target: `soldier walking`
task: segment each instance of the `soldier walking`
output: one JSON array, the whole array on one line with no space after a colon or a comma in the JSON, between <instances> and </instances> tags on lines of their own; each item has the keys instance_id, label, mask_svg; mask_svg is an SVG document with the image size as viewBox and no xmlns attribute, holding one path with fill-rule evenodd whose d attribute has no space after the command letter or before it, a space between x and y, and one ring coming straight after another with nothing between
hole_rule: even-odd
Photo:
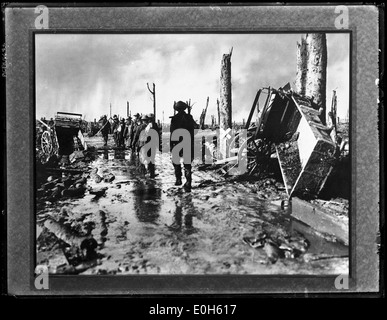
<instances>
[{"instance_id":1,"label":"soldier walking","mask_svg":"<svg viewBox=\"0 0 387 320\"><path fill-rule=\"evenodd\" d=\"M113 124L112 126L113 136L116 146L118 146L118 134L119 120L116 114L115 116L114 114L113 119Z\"/></svg>"},{"instance_id":2,"label":"soldier walking","mask_svg":"<svg viewBox=\"0 0 387 320\"><path fill-rule=\"evenodd\" d=\"M131 149L133 153L136 151L135 146L136 148L135 142L135 138L137 129L140 124L140 115L141 114L137 113L134 115L134 119L132 122L130 136L130 141L129 148Z\"/></svg>"},{"instance_id":3,"label":"soldier walking","mask_svg":"<svg viewBox=\"0 0 387 320\"><path fill-rule=\"evenodd\" d=\"M138 126L137 124L136 130L134 134L134 142L133 140L134 145L133 147L136 153L138 153L142 145L140 147L140 143L139 139L141 131L145 129L146 128L146 124L145 121L147 118L147 116L146 115L142 115L139 119Z\"/></svg>"},{"instance_id":4,"label":"soldier walking","mask_svg":"<svg viewBox=\"0 0 387 320\"><path fill-rule=\"evenodd\" d=\"M123 137L124 135L124 147L125 149L125 145L129 147L127 148L130 148L130 139L132 128L132 121L130 116L126 119L124 132Z\"/></svg>"},{"instance_id":5,"label":"soldier walking","mask_svg":"<svg viewBox=\"0 0 387 320\"><path fill-rule=\"evenodd\" d=\"M110 123L107 119L107 117L105 114L102 119L102 127L101 131L104 141L104 146L107 146L108 136L108 135L110 132L111 128Z\"/></svg>"},{"instance_id":6,"label":"soldier walking","mask_svg":"<svg viewBox=\"0 0 387 320\"><path fill-rule=\"evenodd\" d=\"M155 117L153 113L151 113L147 115L145 133L147 137L146 143L150 142L151 138L151 136L149 136L149 132L152 128L157 133L158 139L158 143L157 148L158 146L159 151L161 151L161 141L160 137L161 135L161 131L155 120ZM153 178L156 176L155 171L155 162L156 150L155 148L151 148L147 153L147 157L149 158L149 163L147 163L147 168L149 172L151 178Z\"/></svg>"},{"instance_id":7,"label":"soldier walking","mask_svg":"<svg viewBox=\"0 0 387 320\"><path fill-rule=\"evenodd\" d=\"M117 128L117 147L124 147L124 139L125 124L125 120L122 118L119 123L118 127Z\"/></svg>"},{"instance_id":8,"label":"soldier walking","mask_svg":"<svg viewBox=\"0 0 387 320\"><path fill-rule=\"evenodd\" d=\"M192 183L192 161L194 157L194 130L200 127L193 119L192 115L186 113L184 110L188 108L187 104L179 100L174 106L174 108L177 112L177 114L171 117L171 124L170 128L171 134L171 138L173 132L178 129L184 129L188 131L190 135L190 142L191 151L189 156L183 154L183 150L181 150L179 155L181 159L182 158L184 166L184 173L186 180L186 182L183 187L186 192L191 191ZM178 186L182 184L182 172L181 163L173 163L176 180L175 186ZM183 140L181 136L179 141L174 141L170 140L170 148L172 153L173 148Z\"/></svg>"}]
</instances>

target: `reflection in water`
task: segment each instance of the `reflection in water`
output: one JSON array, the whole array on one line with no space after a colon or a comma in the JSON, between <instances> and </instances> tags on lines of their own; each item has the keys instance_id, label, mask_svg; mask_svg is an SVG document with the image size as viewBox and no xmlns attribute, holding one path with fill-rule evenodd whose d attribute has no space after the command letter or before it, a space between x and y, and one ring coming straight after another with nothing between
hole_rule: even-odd
<instances>
[{"instance_id":1,"label":"reflection in water","mask_svg":"<svg viewBox=\"0 0 387 320\"><path fill-rule=\"evenodd\" d=\"M139 179L134 183L136 184L133 192L135 194L134 201L134 206L137 217L139 221L144 222L155 223L159 217L161 206L161 200L162 190L157 185L155 181L149 180L143 180Z\"/></svg>"},{"instance_id":2,"label":"reflection in water","mask_svg":"<svg viewBox=\"0 0 387 320\"><path fill-rule=\"evenodd\" d=\"M302 234L306 238L307 238L311 245L308 252L314 254L323 254L335 256L348 256L349 252L348 251L348 247L339 241L329 241L313 232L312 231L309 226L295 219L291 219L290 229L291 234Z\"/></svg>"},{"instance_id":3,"label":"reflection in water","mask_svg":"<svg viewBox=\"0 0 387 320\"><path fill-rule=\"evenodd\" d=\"M104 149L102 153L104 153L102 155L103 159L110 160L132 160L133 156L133 155L129 150L117 149Z\"/></svg>"},{"instance_id":4,"label":"reflection in water","mask_svg":"<svg viewBox=\"0 0 387 320\"><path fill-rule=\"evenodd\" d=\"M182 230L183 226L183 206L185 212L184 219L184 223L185 233L190 234L196 232L196 230L193 225L193 218L196 214L195 209L192 202L192 194L187 194L175 202L176 207L173 218L174 218L174 223L169 227L172 229L178 231Z\"/></svg>"}]
</instances>

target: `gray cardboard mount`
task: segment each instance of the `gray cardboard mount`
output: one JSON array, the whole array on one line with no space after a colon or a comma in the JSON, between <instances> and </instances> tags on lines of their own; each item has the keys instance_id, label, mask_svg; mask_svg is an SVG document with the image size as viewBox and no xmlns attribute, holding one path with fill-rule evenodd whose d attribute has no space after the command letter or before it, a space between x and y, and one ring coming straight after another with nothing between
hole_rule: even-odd
<instances>
[{"instance_id":1,"label":"gray cardboard mount","mask_svg":"<svg viewBox=\"0 0 387 320\"><path fill-rule=\"evenodd\" d=\"M335 20L339 14L335 12L335 6L252 6L140 7L48 7L48 30L35 30L35 20L39 14L34 12L37 4L26 7L13 5L4 7L7 63L6 72L6 167L7 201L6 211L7 227L7 267L8 293L14 295L84 295L180 293L318 293L375 292L379 290L379 256L377 252L377 237L379 229L379 208L380 194L379 169L378 107L377 100L379 92L374 82L378 76L378 57L379 39L378 8L374 6L348 6L349 20L348 29L336 29ZM351 32L351 102L350 109L352 164L352 195L350 213L350 274L348 290L336 290L334 284L335 277L223 275L211 276L133 276L129 277L113 276L51 276L49 290L36 290L34 286L35 219L34 214L34 140L34 32L55 32L141 32L210 32L315 32Z\"/></svg>"}]
</instances>

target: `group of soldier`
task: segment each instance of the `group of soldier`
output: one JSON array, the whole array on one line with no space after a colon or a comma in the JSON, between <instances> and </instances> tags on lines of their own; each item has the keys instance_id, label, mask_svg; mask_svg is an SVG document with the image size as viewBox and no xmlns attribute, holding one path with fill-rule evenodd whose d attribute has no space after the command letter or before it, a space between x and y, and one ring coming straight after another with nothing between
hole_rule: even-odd
<instances>
[{"instance_id":1,"label":"group of soldier","mask_svg":"<svg viewBox=\"0 0 387 320\"><path fill-rule=\"evenodd\" d=\"M144 146L151 138L148 133L151 128L159 134L159 149L161 152L161 129L155 120L154 114L141 115L137 113L133 118L129 116L126 120L122 119L120 121L116 115L113 116L111 125L106 115L102 117L102 126L101 131L104 141L104 145L107 146L108 134L112 133L117 147L126 149L126 147L140 158L142 154L141 150ZM182 170L180 162L184 164L184 174L186 181L183 187L186 191L190 191L192 186L192 163L194 151L194 130L199 127L191 115L184 112L189 106L185 103L181 101L174 104L175 115L171 117L171 136L174 131L178 129L185 129L190 133L191 141L191 152L185 156L182 149L179 155L181 162L173 161L174 170L176 179L175 185L178 186L182 185ZM148 172L151 178L155 178L155 155L151 154L151 150L143 151L148 155L147 160L140 162L144 172ZM179 141L170 140L170 146L171 152L174 147L182 141L182 136Z\"/></svg>"},{"instance_id":2,"label":"group of soldier","mask_svg":"<svg viewBox=\"0 0 387 320\"><path fill-rule=\"evenodd\" d=\"M106 114L102 118L102 126L101 131L104 141L104 146L107 146L108 138L108 134L113 134L113 136L116 147L125 149L126 148L137 152L140 148L139 142L140 144L139 138L141 131L145 130L148 125L151 125L156 131L161 132L159 127L155 121L153 114L141 115L138 112L133 118L130 116L125 119L124 118L118 119L117 115L115 115L110 119L112 119L112 123L108 120Z\"/></svg>"}]
</instances>

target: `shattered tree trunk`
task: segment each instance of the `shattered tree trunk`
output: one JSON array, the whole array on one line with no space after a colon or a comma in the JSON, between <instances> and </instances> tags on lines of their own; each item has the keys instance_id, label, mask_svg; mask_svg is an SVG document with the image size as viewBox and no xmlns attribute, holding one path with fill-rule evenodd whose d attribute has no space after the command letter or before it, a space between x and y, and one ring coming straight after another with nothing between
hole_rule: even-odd
<instances>
[{"instance_id":1,"label":"shattered tree trunk","mask_svg":"<svg viewBox=\"0 0 387 320\"><path fill-rule=\"evenodd\" d=\"M297 42L297 69L295 85L295 91L301 95L305 95L306 74L307 72L307 56L306 41L302 36L301 40L301 44Z\"/></svg>"},{"instance_id":2,"label":"shattered tree trunk","mask_svg":"<svg viewBox=\"0 0 387 320\"><path fill-rule=\"evenodd\" d=\"M231 85L231 62L232 48L229 54L224 54L222 60L221 64L220 91L220 104L219 108L220 120L219 124L220 128L225 131L232 128L232 107L231 102L232 98ZM219 151L223 158L227 156L227 138L222 133L220 137Z\"/></svg>"},{"instance_id":3,"label":"shattered tree trunk","mask_svg":"<svg viewBox=\"0 0 387 320\"><path fill-rule=\"evenodd\" d=\"M337 121L336 123L337 115L337 97L336 92L334 89L333 92L331 108L330 112L328 112L327 125L329 129L331 129L330 135L332 139L336 144L337 142Z\"/></svg>"},{"instance_id":4,"label":"shattered tree trunk","mask_svg":"<svg viewBox=\"0 0 387 320\"><path fill-rule=\"evenodd\" d=\"M327 57L326 33L313 33L311 34L307 34L305 39L301 38L301 43L298 42L296 84L296 91L300 94L313 98L313 102L317 104L321 111L320 119L325 126L326 122L326 79Z\"/></svg>"},{"instance_id":5,"label":"shattered tree trunk","mask_svg":"<svg viewBox=\"0 0 387 320\"><path fill-rule=\"evenodd\" d=\"M220 112L219 103L219 99L217 99L217 106L218 120L218 124L220 127Z\"/></svg>"},{"instance_id":6,"label":"shattered tree trunk","mask_svg":"<svg viewBox=\"0 0 387 320\"><path fill-rule=\"evenodd\" d=\"M207 97L207 100L205 110L204 108L200 117L200 129L204 130L204 127L206 114L208 107L209 101L209 97Z\"/></svg>"},{"instance_id":7,"label":"shattered tree trunk","mask_svg":"<svg viewBox=\"0 0 387 320\"><path fill-rule=\"evenodd\" d=\"M156 121L156 96L155 85L153 82L153 90L151 90L148 83L147 82L147 87L149 92L152 94L153 104L153 112L154 118Z\"/></svg>"}]
</instances>

